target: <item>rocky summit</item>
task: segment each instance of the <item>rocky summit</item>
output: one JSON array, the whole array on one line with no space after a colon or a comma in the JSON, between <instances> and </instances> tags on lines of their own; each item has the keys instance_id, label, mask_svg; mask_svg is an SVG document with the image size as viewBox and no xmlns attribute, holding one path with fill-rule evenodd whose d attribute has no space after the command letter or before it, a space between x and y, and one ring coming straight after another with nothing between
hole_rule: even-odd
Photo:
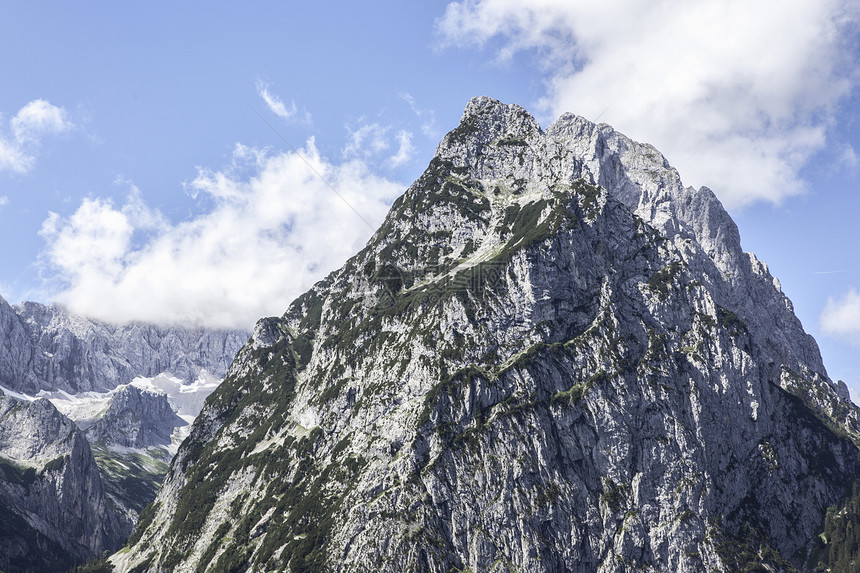
<instances>
[{"instance_id":1,"label":"rocky summit","mask_svg":"<svg viewBox=\"0 0 860 573\"><path fill-rule=\"evenodd\" d=\"M678 173L654 147L633 141L609 127L568 113L543 130L525 109L486 98L470 100L459 125L444 137L426 171L394 204L382 225L362 251L290 305L282 317L262 319L181 445L154 503L145 510L127 548L110 557L118 571L353 571L594 572L805 571L829 565L847 510L840 512L858 475L859 418L843 387L828 379L815 341L804 332L778 282L755 256L742 251L737 228L710 189L683 187Z\"/></svg>"}]
</instances>

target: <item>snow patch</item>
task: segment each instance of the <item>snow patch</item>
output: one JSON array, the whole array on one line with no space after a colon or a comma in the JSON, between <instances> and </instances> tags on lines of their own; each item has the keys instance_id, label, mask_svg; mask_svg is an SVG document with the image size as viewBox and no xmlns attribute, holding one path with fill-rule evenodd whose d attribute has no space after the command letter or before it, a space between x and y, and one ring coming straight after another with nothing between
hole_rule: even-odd
<instances>
[{"instance_id":1,"label":"snow patch","mask_svg":"<svg viewBox=\"0 0 860 573\"><path fill-rule=\"evenodd\" d=\"M191 416L191 422L197 416L202 409L205 399L217 388L221 380L210 374L205 370L201 370L196 380L189 384L183 384L181 380L167 373L163 373L153 378L138 377L133 380L131 384L143 390L166 394L171 407L180 417Z\"/></svg>"},{"instance_id":2,"label":"snow patch","mask_svg":"<svg viewBox=\"0 0 860 573\"><path fill-rule=\"evenodd\" d=\"M5 395L9 397L17 399L23 401L27 401L31 402L37 399L37 397L35 397L13 391L3 386L0 386L0 391Z\"/></svg>"},{"instance_id":3,"label":"snow patch","mask_svg":"<svg viewBox=\"0 0 860 573\"><path fill-rule=\"evenodd\" d=\"M202 369L196 380L189 384L183 384L182 380L168 373L162 373L154 377L137 377L129 384L147 392L166 395L171 408L189 425L174 430L171 446L167 449L174 455L179 445L190 433L192 423L202 409L205 400L220 384L221 380ZM4 395L23 401L31 402L41 398L47 399L63 414L73 421L81 430L85 430L101 418L109 406L111 398L128 385L123 385L106 392L97 392L91 391L72 394L62 390L50 391L41 390L34 396L25 394L0 386L0 390Z\"/></svg>"},{"instance_id":4,"label":"snow patch","mask_svg":"<svg viewBox=\"0 0 860 573\"><path fill-rule=\"evenodd\" d=\"M319 425L320 417L318 413L312 408L308 406L298 414L297 420L298 424L307 429L311 429L316 427Z\"/></svg>"}]
</instances>

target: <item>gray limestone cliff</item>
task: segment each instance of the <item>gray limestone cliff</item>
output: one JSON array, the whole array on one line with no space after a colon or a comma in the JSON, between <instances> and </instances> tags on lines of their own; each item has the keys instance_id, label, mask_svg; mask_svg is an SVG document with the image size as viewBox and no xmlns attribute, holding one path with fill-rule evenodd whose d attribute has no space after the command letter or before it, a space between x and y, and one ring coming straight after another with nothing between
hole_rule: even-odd
<instances>
[{"instance_id":1,"label":"gray limestone cliff","mask_svg":"<svg viewBox=\"0 0 860 573\"><path fill-rule=\"evenodd\" d=\"M129 520L136 521L141 510L154 499L161 481L166 473L177 430L189 424L176 414L168 401L167 394L151 392L129 385L118 388L109 401L107 407L93 423L85 428L84 433L92 448L101 472L106 493L114 504Z\"/></svg>"},{"instance_id":2,"label":"gray limestone cliff","mask_svg":"<svg viewBox=\"0 0 860 573\"><path fill-rule=\"evenodd\" d=\"M283 317L262 319L182 444L155 502L144 511L127 549L110 557L119 570L376 571L684 572L735 571L758 567L776 571L813 570L827 509L845 499L858 472L859 411L827 376L815 342L806 334L767 266L741 249L738 230L711 190L688 188L659 151L574 115L565 115L543 130L522 107L478 97L469 102L459 126L444 137L426 171L393 205L383 224L362 251L290 305Z\"/></svg>"},{"instance_id":3,"label":"gray limestone cliff","mask_svg":"<svg viewBox=\"0 0 860 573\"><path fill-rule=\"evenodd\" d=\"M130 385L121 388L112 396L108 408L94 424L85 429L85 434L90 442L108 446L117 446L129 448L145 448L153 446L169 446L175 428L187 425L172 409L165 394L156 394Z\"/></svg>"},{"instance_id":4,"label":"gray limestone cliff","mask_svg":"<svg viewBox=\"0 0 860 573\"><path fill-rule=\"evenodd\" d=\"M1 571L62 570L119 546L126 540L140 511L154 498L176 447L185 435L182 431L197 412L194 404L215 387L238 349L247 340L248 332L158 326L140 323L112 325L73 314L63 307L27 302L13 307L0 297L0 386L23 399L17 402L5 397L4 444L0 444L3 471L0 481L0 565ZM152 379L149 386L167 388L166 394L143 390L128 384L140 377ZM59 443L72 449L47 459L41 449L56 448ZM44 395L69 416L62 415L47 399L33 399ZM26 448L9 445L27 442Z\"/></svg>"},{"instance_id":5,"label":"gray limestone cliff","mask_svg":"<svg viewBox=\"0 0 860 573\"><path fill-rule=\"evenodd\" d=\"M125 540L131 531L132 523L113 509L104 492L99 472L87 441L75 425L45 399L26 403L0 394L0 499L0 568L4 571L65 571L74 564L84 563L103 552L116 550Z\"/></svg>"}]
</instances>

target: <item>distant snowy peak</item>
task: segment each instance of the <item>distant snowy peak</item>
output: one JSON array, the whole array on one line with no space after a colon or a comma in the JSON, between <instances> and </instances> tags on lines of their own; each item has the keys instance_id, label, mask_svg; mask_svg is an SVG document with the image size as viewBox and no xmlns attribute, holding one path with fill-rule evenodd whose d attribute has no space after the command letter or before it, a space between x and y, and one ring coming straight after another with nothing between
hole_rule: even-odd
<instances>
[{"instance_id":1,"label":"distant snowy peak","mask_svg":"<svg viewBox=\"0 0 860 573\"><path fill-rule=\"evenodd\" d=\"M132 448L143 452L152 447L163 448L170 457L174 454L179 444L188 434L189 426L202 408L205 400L217 387L221 380L202 370L199 378L188 385L170 374L161 374L152 378L138 377L129 384L120 386L107 392L89 392L73 395L62 391L40 392L38 396L49 399L59 411L66 415L85 431L90 442L107 447ZM32 400L36 398L18 394L19 398Z\"/></svg>"},{"instance_id":2,"label":"distant snowy peak","mask_svg":"<svg viewBox=\"0 0 860 573\"><path fill-rule=\"evenodd\" d=\"M9 556L0 566L17 570L63 571L117 546L128 537L139 513L153 498L181 441L190 433L189 425L223 377L238 348L248 339L248 332L163 327L140 323L113 325L78 316L62 307L28 302L13 307L0 297L0 473L0 521L10 526L0 533L0 556Z\"/></svg>"}]
</instances>

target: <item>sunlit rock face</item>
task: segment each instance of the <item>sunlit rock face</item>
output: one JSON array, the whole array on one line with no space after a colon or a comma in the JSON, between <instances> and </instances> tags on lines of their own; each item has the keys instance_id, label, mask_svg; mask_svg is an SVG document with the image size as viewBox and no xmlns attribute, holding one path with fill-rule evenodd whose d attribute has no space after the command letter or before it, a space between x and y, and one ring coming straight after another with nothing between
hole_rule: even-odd
<instances>
[{"instance_id":1,"label":"sunlit rock face","mask_svg":"<svg viewBox=\"0 0 860 573\"><path fill-rule=\"evenodd\" d=\"M824 524L826 508L844 499L858 470L858 411L827 377L819 353L765 265L741 249L737 229L710 189L690 189L656 149L574 115L565 115L543 130L522 107L478 97L469 102L459 126L444 137L426 171L397 201L365 249L294 302L282 317L262 319L182 444L154 504L145 511L127 549L110 558L119 570L146 570L517 571L738 571L754 562L776 570L811 569L807 553Z\"/></svg>"},{"instance_id":2,"label":"sunlit rock face","mask_svg":"<svg viewBox=\"0 0 860 573\"><path fill-rule=\"evenodd\" d=\"M174 429L187 424L171 408L166 394L149 392L130 385L121 388L110 400L108 408L98 420L85 431L89 441L106 445L134 448L169 446Z\"/></svg>"}]
</instances>

